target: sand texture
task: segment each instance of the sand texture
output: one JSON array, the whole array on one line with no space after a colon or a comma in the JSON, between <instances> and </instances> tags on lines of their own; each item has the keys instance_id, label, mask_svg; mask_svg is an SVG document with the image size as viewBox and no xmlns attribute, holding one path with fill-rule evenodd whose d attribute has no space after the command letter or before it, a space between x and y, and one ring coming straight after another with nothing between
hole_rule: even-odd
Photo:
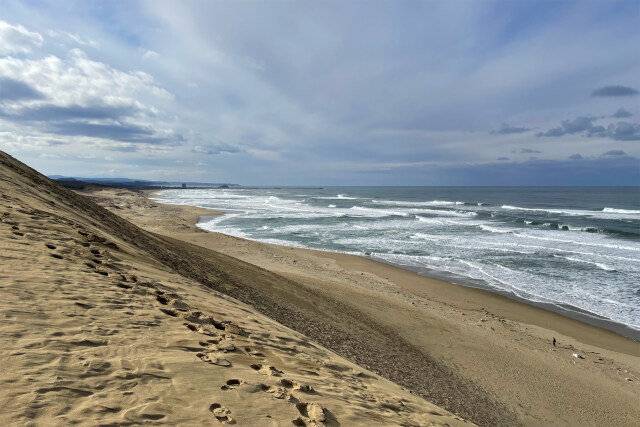
<instances>
[{"instance_id":1,"label":"sand texture","mask_svg":"<svg viewBox=\"0 0 640 427\"><path fill-rule=\"evenodd\" d=\"M272 286L289 280L237 260L206 258L208 251L144 231L86 199L63 188L0 152L0 424L5 425L137 425L141 424L282 426L419 425L471 425L464 420L387 380L347 360L300 333L268 317L270 309L278 311L277 317L290 316L291 324L304 321L304 308L288 307L288 303L275 303L276 295L254 291L251 282ZM260 300L261 312L232 296Z\"/></svg>"},{"instance_id":2,"label":"sand texture","mask_svg":"<svg viewBox=\"0 0 640 427\"><path fill-rule=\"evenodd\" d=\"M200 215L211 215L211 211L183 206L160 205L148 199L149 193L108 190L90 193L90 197L145 229L171 238L175 241L195 244L203 258L222 266L229 272L248 268L234 259L240 259L274 273L268 280L250 280L251 290L237 297L290 327L300 331L352 361L402 385L432 402L481 425L594 425L621 426L640 425L640 343L599 328L481 290L454 285L360 257L270 245L202 231L194 226ZM552 337L557 338L557 347L552 346ZM273 298L268 304L259 298Z\"/></svg>"}]
</instances>

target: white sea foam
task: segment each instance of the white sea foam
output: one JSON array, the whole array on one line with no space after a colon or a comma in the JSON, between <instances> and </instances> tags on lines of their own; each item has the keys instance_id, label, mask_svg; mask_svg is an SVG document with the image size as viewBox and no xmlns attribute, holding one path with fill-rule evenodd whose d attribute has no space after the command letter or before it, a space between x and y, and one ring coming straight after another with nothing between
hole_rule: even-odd
<instances>
[{"instance_id":1,"label":"white sea foam","mask_svg":"<svg viewBox=\"0 0 640 427\"><path fill-rule=\"evenodd\" d=\"M482 230L494 233L513 233L513 231L508 229L503 229L486 225L480 225L480 227Z\"/></svg>"},{"instance_id":2,"label":"white sea foam","mask_svg":"<svg viewBox=\"0 0 640 427\"><path fill-rule=\"evenodd\" d=\"M608 271L616 271L616 269L608 266L602 263L595 262L576 258L572 257L556 255L554 253L554 257L563 258L570 261L587 264L593 265L603 270Z\"/></svg>"},{"instance_id":3,"label":"white sea foam","mask_svg":"<svg viewBox=\"0 0 640 427\"><path fill-rule=\"evenodd\" d=\"M465 205L466 203L462 201L448 201L436 200L420 202L408 201L384 200L372 200L373 203L380 204L390 205L411 206L446 206Z\"/></svg>"},{"instance_id":4,"label":"white sea foam","mask_svg":"<svg viewBox=\"0 0 640 427\"><path fill-rule=\"evenodd\" d=\"M502 205L501 208L507 210L514 210L527 212L533 212L550 213L567 216L582 216L612 219L623 219L627 218L632 219L640 219L640 210L633 210L609 208L605 207L600 211L563 209L530 208L508 205Z\"/></svg>"},{"instance_id":5,"label":"white sea foam","mask_svg":"<svg viewBox=\"0 0 640 427\"><path fill-rule=\"evenodd\" d=\"M640 215L640 210L635 210L621 209L611 208L605 207L604 209L603 207L603 212L611 213L628 214Z\"/></svg>"}]
</instances>

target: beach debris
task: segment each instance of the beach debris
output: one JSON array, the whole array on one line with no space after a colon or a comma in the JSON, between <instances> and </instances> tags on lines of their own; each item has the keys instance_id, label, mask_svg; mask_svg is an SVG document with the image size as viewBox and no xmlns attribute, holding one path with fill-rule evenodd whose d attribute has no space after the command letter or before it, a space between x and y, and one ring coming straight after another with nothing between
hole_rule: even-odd
<instances>
[{"instance_id":1,"label":"beach debris","mask_svg":"<svg viewBox=\"0 0 640 427\"><path fill-rule=\"evenodd\" d=\"M556 339L554 336L552 342L554 347L556 347Z\"/></svg>"},{"instance_id":2,"label":"beach debris","mask_svg":"<svg viewBox=\"0 0 640 427\"><path fill-rule=\"evenodd\" d=\"M580 359L586 359L583 356L577 353L573 353L573 357Z\"/></svg>"},{"instance_id":3,"label":"beach debris","mask_svg":"<svg viewBox=\"0 0 640 427\"><path fill-rule=\"evenodd\" d=\"M631 378L627 377L626 376L625 380L630 382L633 381Z\"/></svg>"}]
</instances>

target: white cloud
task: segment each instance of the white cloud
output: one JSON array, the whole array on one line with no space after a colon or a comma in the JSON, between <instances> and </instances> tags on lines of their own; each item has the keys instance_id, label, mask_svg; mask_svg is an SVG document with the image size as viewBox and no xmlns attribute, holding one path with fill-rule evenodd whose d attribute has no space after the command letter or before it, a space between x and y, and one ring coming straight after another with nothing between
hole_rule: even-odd
<instances>
[{"instance_id":1,"label":"white cloud","mask_svg":"<svg viewBox=\"0 0 640 427\"><path fill-rule=\"evenodd\" d=\"M122 72L106 64L89 59L82 50L72 49L65 59L51 55L41 59L32 60L10 57L0 58L0 76L23 82L45 95L45 99L39 100L20 101L20 103L52 103L58 106L78 105L82 106L105 105L122 107L126 106L150 110L151 107L145 107L138 99L151 98L171 99L173 95L156 85L152 76L141 71Z\"/></svg>"},{"instance_id":2,"label":"white cloud","mask_svg":"<svg viewBox=\"0 0 640 427\"><path fill-rule=\"evenodd\" d=\"M159 58L161 56L156 52L151 50L147 50L142 56L142 59L145 60L154 60Z\"/></svg>"},{"instance_id":3,"label":"white cloud","mask_svg":"<svg viewBox=\"0 0 640 427\"><path fill-rule=\"evenodd\" d=\"M12 25L4 21L0 21L0 55L7 55L21 53L30 53L33 49L41 46L43 42L43 37L38 32L31 32L21 25Z\"/></svg>"}]
</instances>

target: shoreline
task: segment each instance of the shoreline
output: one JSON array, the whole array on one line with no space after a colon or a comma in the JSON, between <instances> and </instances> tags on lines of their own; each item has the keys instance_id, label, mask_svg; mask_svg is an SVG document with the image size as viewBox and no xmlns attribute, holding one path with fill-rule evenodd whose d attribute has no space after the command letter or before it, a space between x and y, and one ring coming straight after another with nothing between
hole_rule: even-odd
<instances>
[{"instance_id":1,"label":"shoreline","mask_svg":"<svg viewBox=\"0 0 640 427\"><path fill-rule=\"evenodd\" d=\"M623 324L584 309L569 304L537 301L528 299L509 291L492 287L482 281L457 275L444 271L410 266L388 261L373 255L345 253L333 251L328 249L310 248L302 246L276 244L249 238L226 235L232 237L252 241L264 244L271 244L285 248L291 248L330 253L340 255L356 256L367 260L392 266L412 272L419 276L442 281L451 285L480 290L547 311L552 312L583 323L612 332L640 343L640 331ZM174 206L187 206L210 211L210 215L200 215L194 224L204 231L218 233L218 232L199 227L199 224L206 223L207 220L214 219L226 214L226 211L203 208L189 205L172 205ZM158 199L163 199L160 194L152 194ZM458 279L460 283L453 281ZM169 205L173 204L160 202Z\"/></svg>"},{"instance_id":2,"label":"shoreline","mask_svg":"<svg viewBox=\"0 0 640 427\"><path fill-rule=\"evenodd\" d=\"M268 244L205 231L195 225L201 216L211 216L211 210L189 206L157 203L146 197L152 192L127 193L105 190L91 194L98 202L148 231L198 248L222 269L247 276L250 264L276 276L264 282L246 277L255 289L286 307L297 308L326 328L306 329L302 318L261 311L329 348L351 361L457 413L460 409L472 419L486 425L628 425L640 417L637 398L640 381L640 343L613 332L485 290L423 276L409 270L360 256Z\"/></svg>"}]
</instances>

